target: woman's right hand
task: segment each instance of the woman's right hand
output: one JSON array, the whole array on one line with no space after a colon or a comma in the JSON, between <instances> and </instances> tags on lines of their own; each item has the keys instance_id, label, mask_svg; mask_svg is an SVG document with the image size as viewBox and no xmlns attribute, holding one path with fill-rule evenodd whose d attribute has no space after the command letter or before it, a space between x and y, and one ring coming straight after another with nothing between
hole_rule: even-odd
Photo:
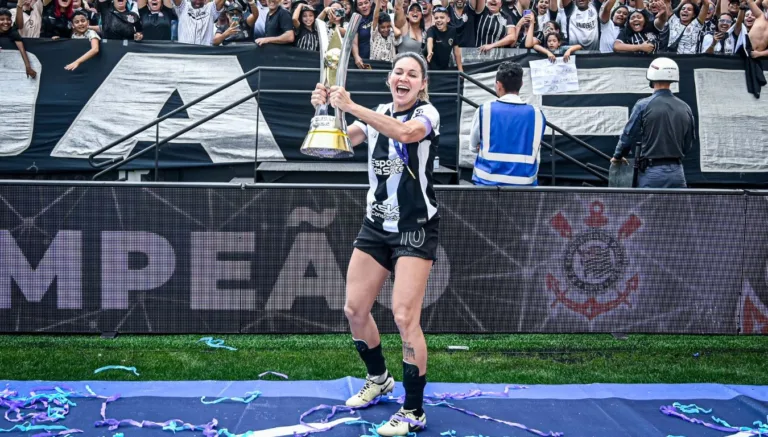
<instances>
[{"instance_id":1,"label":"woman's right hand","mask_svg":"<svg viewBox=\"0 0 768 437\"><path fill-rule=\"evenodd\" d=\"M327 104L328 91L324 85L320 83L317 83L315 88L312 93L311 98L311 102L314 108Z\"/></svg>"}]
</instances>

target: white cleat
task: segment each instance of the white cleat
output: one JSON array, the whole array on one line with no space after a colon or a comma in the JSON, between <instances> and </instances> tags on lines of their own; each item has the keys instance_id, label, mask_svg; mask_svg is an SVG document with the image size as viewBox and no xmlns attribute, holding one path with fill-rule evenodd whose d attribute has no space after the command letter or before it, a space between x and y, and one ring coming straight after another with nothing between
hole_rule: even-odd
<instances>
[{"instance_id":1,"label":"white cleat","mask_svg":"<svg viewBox=\"0 0 768 437\"><path fill-rule=\"evenodd\" d=\"M380 384L369 378L367 378L365 383L359 392L346 401L346 406L353 407L362 407L377 398L393 391L395 386L394 378L388 373L386 379Z\"/></svg>"},{"instance_id":2,"label":"white cleat","mask_svg":"<svg viewBox=\"0 0 768 437\"><path fill-rule=\"evenodd\" d=\"M404 410L402 407L396 414L391 417L389 422L380 427L376 431L379 435L384 437L405 436L412 432L417 432L426 428L426 414L424 413L420 416L416 416L413 410Z\"/></svg>"}]
</instances>

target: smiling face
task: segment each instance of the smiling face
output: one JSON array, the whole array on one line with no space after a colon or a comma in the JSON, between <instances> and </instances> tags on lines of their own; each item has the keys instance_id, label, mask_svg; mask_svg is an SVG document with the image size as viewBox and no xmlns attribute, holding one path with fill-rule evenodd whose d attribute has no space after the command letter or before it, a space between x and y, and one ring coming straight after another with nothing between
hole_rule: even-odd
<instances>
[{"instance_id":1,"label":"smiling face","mask_svg":"<svg viewBox=\"0 0 768 437\"><path fill-rule=\"evenodd\" d=\"M434 25L441 31L445 31L447 28L449 19L447 13L442 10L433 14L434 20Z\"/></svg>"},{"instance_id":2,"label":"smiling face","mask_svg":"<svg viewBox=\"0 0 768 437\"><path fill-rule=\"evenodd\" d=\"M121 12L126 10L126 0L113 0L113 5L116 11L117 11Z\"/></svg>"},{"instance_id":3,"label":"smiling face","mask_svg":"<svg viewBox=\"0 0 768 437\"><path fill-rule=\"evenodd\" d=\"M723 14L719 17L718 24L718 31L723 32L727 32L733 24L733 20L731 16L728 14Z\"/></svg>"},{"instance_id":4,"label":"smiling face","mask_svg":"<svg viewBox=\"0 0 768 437\"><path fill-rule=\"evenodd\" d=\"M9 31L11 28L12 23L10 15L0 15L0 32L4 33Z\"/></svg>"},{"instance_id":5,"label":"smiling face","mask_svg":"<svg viewBox=\"0 0 768 437\"><path fill-rule=\"evenodd\" d=\"M622 26L626 23L628 16L628 9L624 7L619 7L621 8L617 8L613 16L613 23L617 26Z\"/></svg>"},{"instance_id":6,"label":"smiling face","mask_svg":"<svg viewBox=\"0 0 768 437\"><path fill-rule=\"evenodd\" d=\"M630 15L629 19L630 27L634 32L638 33L642 32L644 28L646 23L645 16L639 12L635 12Z\"/></svg>"},{"instance_id":7,"label":"smiling face","mask_svg":"<svg viewBox=\"0 0 768 437\"><path fill-rule=\"evenodd\" d=\"M683 6L680 12L680 20L683 24L687 24L691 22L695 15L695 11L694 6L689 3Z\"/></svg>"},{"instance_id":8,"label":"smiling face","mask_svg":"<svg viewBox=\"0 0 768 437\"><path fill-rule=\"evenodd\" d=\"M409 22L413 24L417 24L421 22L423 15L420 8L418 4L414 4L409 7L408 14L408 18Z\"/></svg>"},{"instance_id":9,"label":"smiling face","mask_svg":"<svg viewBox=\"0 0 768 437\"><path fill-rule=\"evenodd\" d=\"M301 21L304 26L311 29L313 25L315 20L315 16L314 11L308 10L304 10L301 14Z\"/></svg>"},{"instance_id":10,"label":"smiling face","mask_svg":"<svg viewBox=\"0 0 768 437\"><path fill-rule=\"evenodd\" d=\"M395 64L388 78L388 82L392 95L395 106L404 109L412 106L416 102L419 92L425 88L427 84L420 63L414 59L409 57L404 57Z\"/></svg>"},{"instance_id":11,"label":"smiling face","mask_svg":"<svg viewBox=\"0 0 768 437\"><path fill-rule=\"evenodd\" d=\"M70 0L58 0L58 5L61 10L65 10L71 5L72 1Z\"/></svg>"},{"instance_id":12,"label":"smiling face","mask_svg":"<svg viewBox=\"0 0 768 437\"><path fill-rule=\"evenodd\" d=\"M76 15L72 21L74 31L80 34L84 34L88 29L89 22L85 16L81 15Z\"/></svg>"},{"instance_id":13,"label":"smiling face","mask_svg":"<svg viewBox=\"0 0 768 437\"><path fill-rule=\"evenodd\" d=\"M501 7L501 1L499 0L487 0L486 6L492 14L498 13Z\"/></svg>"},{"instance_id":14,"label":"smiling face","mask_svg":"<svg viewBox=\"0 0 768 437\"><path fill-rule=\"evenodd\" d=\"M547 0L540 0L535 4L537 5L537 9L538 15L544 15L549 9L549 1Z\"/></svg>"},{"instance_id":15,"label":"smiling face","mask_svg":"<svg viewBox=\"0 0 768 437\"><path fill-rule=\"evenodd\" d=\"M162 1L160 0L149 0L148 5L150 11L156 12L160 10L162 6Z\"/></svg>"}]
</instances>

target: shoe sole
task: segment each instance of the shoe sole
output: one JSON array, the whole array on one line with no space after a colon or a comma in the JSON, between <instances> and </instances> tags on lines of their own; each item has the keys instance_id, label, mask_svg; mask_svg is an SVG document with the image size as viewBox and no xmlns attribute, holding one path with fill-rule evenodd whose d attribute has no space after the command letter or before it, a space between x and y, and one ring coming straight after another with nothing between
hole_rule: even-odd
<instances>
[{"instance_id":1,"label":"shoe sole","mask_svg":"<svg viewBox=\"0 0 768 437\"><path fill-rule=\"evenodd\" d=\"M382 396L392 392L394 390L395 382L393 378L388 378L387 382L386 380L387 385L385 389L378 395L371 400L367 402L362 404L363 405L376 399ZM356 408L362 406L355 406L347 404L346 405L353 408Z\"/></svg>"}]
</instances>

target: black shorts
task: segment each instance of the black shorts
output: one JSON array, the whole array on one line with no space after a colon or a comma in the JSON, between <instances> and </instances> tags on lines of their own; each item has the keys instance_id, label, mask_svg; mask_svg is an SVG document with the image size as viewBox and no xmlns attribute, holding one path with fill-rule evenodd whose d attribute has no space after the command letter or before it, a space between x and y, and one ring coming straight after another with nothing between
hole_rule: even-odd
<instances>
[{"instance_id":1,"label":"black shorts","mask_svg":"<svg viewBox=\"0 0 768 437\"><path fill-rule=\"evenodd\" d=\"M437 260L437 254L439 223L439 219L434 219L428 222L421 228L417 230L399 233L385 231L374 227L366 217L354 243L354 247L370 255L381 265L388 270L394 272L395 263L399 257L410 256L435 261Z\"/></svg>"}]
</instances>

